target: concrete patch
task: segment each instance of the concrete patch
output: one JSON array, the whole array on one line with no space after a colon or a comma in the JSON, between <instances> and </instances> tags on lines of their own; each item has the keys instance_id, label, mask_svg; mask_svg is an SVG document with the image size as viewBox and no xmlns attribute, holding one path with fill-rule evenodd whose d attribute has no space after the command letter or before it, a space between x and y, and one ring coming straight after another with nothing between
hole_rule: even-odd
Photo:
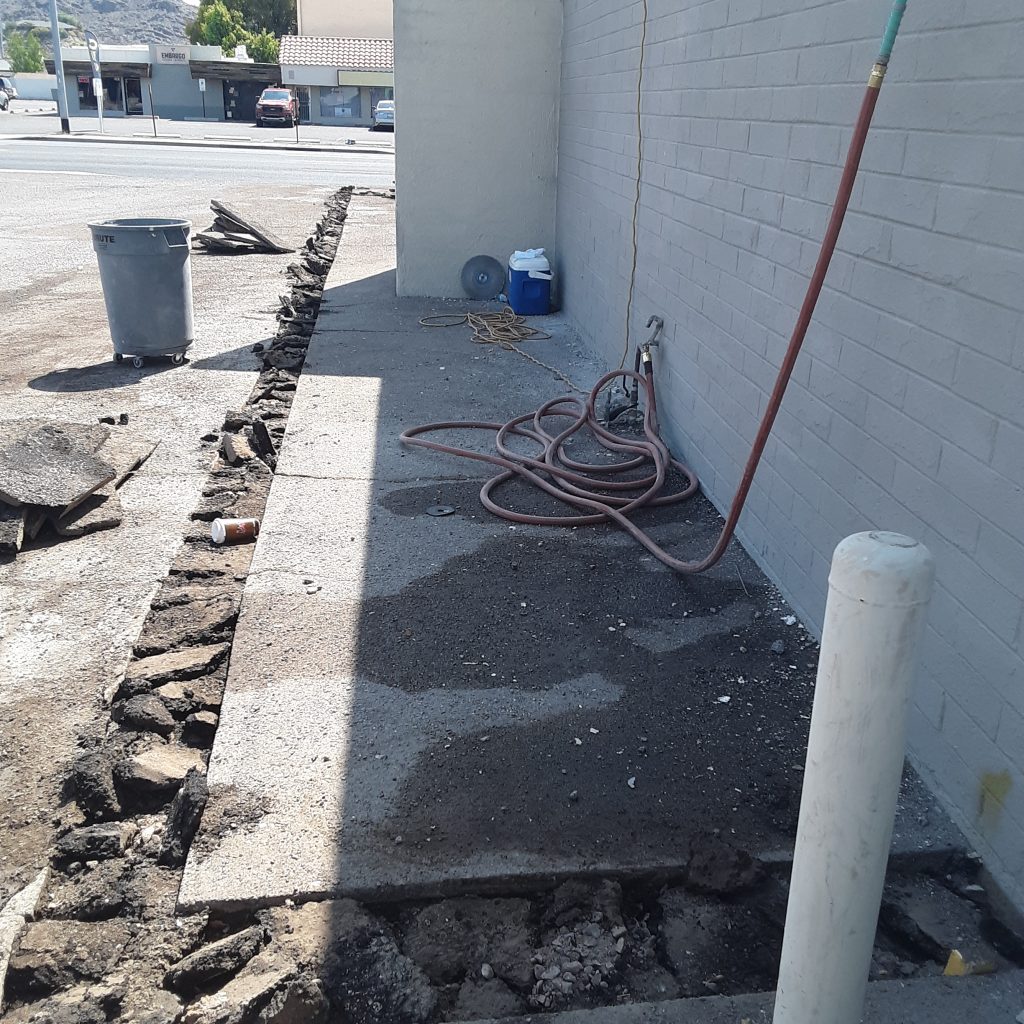
<instances>
[{"instance_id":1,"label":"concrete patch","mask_svg":"<svg viewBox=\"0 0 1024 1024\"><path fill-rule=\"evenodd\" d=\"M353 202L291 413L236 629L221 720L210 761L211 799L187 865L180 898L184 906L232 906L339 895L381 899L493 886L516 887L574 873L624 873L684 864L691 835L711 828L755 853L786 851L795 830L816 657L815 642L798 628L786 633L787 658L771 653L786 609L750 559L735 544L714 571L696 579L672 575L614 527L562 531L514 525L486 514L478 503L480 466L402 449L396 435L409 424L468 417L499 423L565 391L548 373L514 354L471 343L465 331L430 331L416 321L439 306L393 298L393 243L372 199ZM669 546L693 554L710 549L721 520L699 497L680 509L649 510L644 520ZM563 327L542 357L587 382L597 376ZM553 511L552 502L513 482L501 495L523 511ZM907 819L896 829L908 849L922 842L924 828ZM928 804L929 842L945 819ZM455 514L435 519L425 512L436 504L452 505ZM240 827L231 827L235 806L249 808Z\"/></svg>"}]
</instances>

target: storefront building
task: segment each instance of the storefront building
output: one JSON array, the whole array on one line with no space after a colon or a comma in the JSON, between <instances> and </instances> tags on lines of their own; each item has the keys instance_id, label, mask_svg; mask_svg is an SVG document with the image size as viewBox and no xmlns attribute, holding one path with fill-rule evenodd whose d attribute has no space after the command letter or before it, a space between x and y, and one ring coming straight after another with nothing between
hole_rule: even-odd
<instances>
[{"instance_id":1,"label":"storefront building","mask_svg":"<svg viewBox=\"0 0 1024 1024\"><path fill-rule=\"evenodd\" d=\"M283 36L280 51L282 84L296 89L300 103L300 118L308 123L351 126L372 125L374 110L381 99L394 99L394 55L392 39L382 39L306 36Z\"/></svg>"},{"instance_id":2,"label":"storefront building","mask_svg":"<svg viewBox=\"0 0 1024 1024\"><path fill-rule=\"evenodd\" d=\"M103 116L118 117L149 116L154 112L159 118L222 121L229 120L254 121L256 99L263 88L280 83L280 67L275 64L259 64L250 60L225 57L219 46L167 44L107 46L100 42ZM86 116L97 113L100 100L93 92L91 63L85 47L65 47L63 51L69 115ZM47 60L47 71L53 72L53 60Z\"/></svg>"}]
</instances>

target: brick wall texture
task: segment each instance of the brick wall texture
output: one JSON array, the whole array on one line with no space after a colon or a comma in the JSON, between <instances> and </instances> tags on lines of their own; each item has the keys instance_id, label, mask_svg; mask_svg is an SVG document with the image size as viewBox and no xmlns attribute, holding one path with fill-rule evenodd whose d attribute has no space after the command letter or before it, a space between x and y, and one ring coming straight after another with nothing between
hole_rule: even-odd
<instances>
[{"instance_id":1,"label":"brick wall texture","mask_svg":"<svg viewBox=\"0 0 1024 1024\"><path fill-rule=\"evenodd\" d=\"M830 553L844 535L874 527L905 532L928 544L938 563L937 583L910 728L910 754L1015 902L1024 903L1024 665L1022 649L1024 418L1024 13L1019 0L911 2L877 110L849 213L816 315L742 520L740 538L813 629L821 626ZM827 219L852 126L888 12L889 0L649 0L642 122L645 135L632 337L642 339L648 314L664 316L667 330L656 362L665 432L721 510L729 503L789 337ZM564 309L613 366L622 354L636 167L636 85L643 8L630 0L565 0L558 175L558 265Z\"/></svg>"}]
</instances>

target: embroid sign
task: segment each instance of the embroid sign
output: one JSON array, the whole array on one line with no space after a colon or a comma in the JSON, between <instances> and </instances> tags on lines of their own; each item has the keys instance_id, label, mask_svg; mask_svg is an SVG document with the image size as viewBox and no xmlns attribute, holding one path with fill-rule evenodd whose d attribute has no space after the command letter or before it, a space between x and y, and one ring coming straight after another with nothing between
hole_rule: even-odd
<instances>
[{"instance_id":1,"label":"embroid sign","mask_svg":"<svg viewBox=\"0 0 1024 1024\"><path fill-rule=\"evenodd\" d=\"M167 47L161 47L159 46L155 48L155 62L161 64L187 65L189 61L189 54L187 50L179 48Z\"/></svg>"}]
</instances>

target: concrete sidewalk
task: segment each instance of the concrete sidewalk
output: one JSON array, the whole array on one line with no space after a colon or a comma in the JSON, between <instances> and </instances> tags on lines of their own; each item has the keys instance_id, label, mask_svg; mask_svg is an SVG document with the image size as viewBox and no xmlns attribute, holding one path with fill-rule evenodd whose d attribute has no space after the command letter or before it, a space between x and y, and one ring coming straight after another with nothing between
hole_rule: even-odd
<instances>
[{"instance_id":1,"label":"concrete sidewalk","mask_svg":"<svg viewBox=\"0 0 1024 1024\"><path fill-rule=\"evenodd\" d=\"M183 906L239 906L340 894L370 899L532 885L575 873L624 874L679 867L695 834L712 828L761 856L786 857L795 829L817 650L748 556L735 544L715 570L698 578L676 577L616 529L560 530L511 525L484 512L477 497L486 466L399 446L398 435L408 425L442 419L505 420L567 390L548 371L497 347L472 345L467 330L420 327L419 317L469 305L395 298L393 203L361 198L353 202L297 392L243 602L209 775L212 793L179 893ZM903 853L958 847L960 838L919 782L910 778L893 847ZM686 505L650 512L646 521L668 546L691 555L710 549L721 520L699 496ZM527 343L530 352L588 386L600 373L560 319L547 320L553 340ZM524 510L556 510L515 483L505 492ZM435 519L425 511L438 503L455 507L455 514ZM494 439L482 433L468 440L488 448Z\"/></svg>"},{"instance_id":2,"label":"concrete sidewalk","mask_svg":"<svg viewBox=\"0 0 1024 1024\"><path fill-rule=\"evenodd\" d=\"M927 978L907 982L891 981L876 982L868 986L863 1018L864 1024L952 1024L1012 1024L1024 1006L1024 972L1012 971L997 976L957 978ZM546 1024L716 1024L771 1024L774 992L731 997L715 997L636 1004L556 1013L542 1016ZM506 1024L522 1021L522 1018L508 1018ZM479 1021L475 1024L498 1024L493 1021Z\"/></svg>"},{"instance_id":3,"label":"concrete sidewalk","mask_svg":"<svg viewBox=\"0 0 1024 1024\"><path fill-rule=\"evenodd\" d=\"M364 144L322 144L314 141L298 142L280 139L265 143L231 138L185 138L175 135L155 136L141 132L128 136L101 134L97 131L87 131L68 134L1 134L0 140L43 142L84 142L123 145L141 144L183 147L273 151L292 151L312 153L370 153L393 154L395 147L384 145L376 146Z\"/></svg>"}]
</instances>

